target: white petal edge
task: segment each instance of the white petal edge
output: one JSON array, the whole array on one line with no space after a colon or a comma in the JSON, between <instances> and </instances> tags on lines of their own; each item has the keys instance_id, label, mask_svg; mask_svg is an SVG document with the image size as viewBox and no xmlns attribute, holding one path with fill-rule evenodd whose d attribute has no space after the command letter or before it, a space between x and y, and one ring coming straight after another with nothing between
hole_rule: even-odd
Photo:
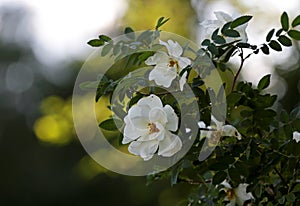
<instances>
[{"instance_id":1,"label":"white petal edge","mask_svg":"<svg viewBox=\"0 0 300 206\"><path fill-rule=\"evenodd\" d=\"M176 135L170 133L165 136L164 140L159 142L159 146L158 155L160 155L164 157L170 157L177 153L177 152L181 150L182 146L182 142L180 138Z\"/></svg>"},{"instance_id":2,"label":"white petal edge","mask_svg":"<svg viewBox=\"0 0 300 206\"><path fill-rule=\"evenodd\" d=\"M146 65L154 65L162 63L167 63L169 60L169 56L164 52L159 52L155 53L152 57L151 55L145 62Z\"/></svg>"},{"instance_id":3,"label":"white petal edge","mask_svg":"<svg viewBox=\"0 0 300 206\"><path fill-rule=\"evenodd\" d=\"M300 132L294 131L293 134L293 141L294 139L297 143L300 142Z\"/></svg>"},{"instance_id":4,"label":"white petal edge","mask_svg":"<svg viewBox=\"0 0 300 206\"><path fill-rule=\"evenodd\" d=\"M150 160L153 156L156 151L157 151L158 145L158 141L154 140L153 141L141 142L137 141L131 142L128 148L128 151L133 154L136 155L141 156L144 160L145 161Z\"/></svg>"},{"instance_id":5,"label":"white petal edge","mask_svg":"<svg viewBox=\"0 0 300 206\"><path fill-rule=\"evenodd\" d=\"M173 132L177 131L178 127L178 123L179 119L174 110L170 105L165 105L163 109L164 109L164 110L167 115L167 120L166 129L170 131L175 131Z\"/></svg>"}]
</instances>

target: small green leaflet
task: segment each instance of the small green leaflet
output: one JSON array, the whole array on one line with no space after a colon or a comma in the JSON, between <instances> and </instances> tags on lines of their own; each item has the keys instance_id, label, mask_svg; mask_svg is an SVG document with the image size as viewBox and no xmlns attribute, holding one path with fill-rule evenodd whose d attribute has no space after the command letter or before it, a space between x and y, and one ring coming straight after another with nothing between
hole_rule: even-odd
<instances>
[{"instance_id":1,"label":"small green leaflet","mask_svg":"<svg viewBox=\"0 0 300 206\"><path fill-rule=\"evenodd\" d=\"M155 29L157 30L163 25L167 22L168 22L170 18L164 19L166 17L160 17L157 22Z\"/></svg>"},{"instance_id":2,"label":"small green leaflet","mask_svg":"<svg viewBox=\"0 0 300 206\"><path fill-rule=\"evenodd\" d=\"M105 42L103 40L97 39L93 39L89 41L86 43L93 47L99 47L103 45L104 45Z\"/></svg>"},{"instance_id":3,"label":"small green leaflet","mask_svg":"<svg viewBox=\"0 0 300 206\"><path fill-rule=\"evenodd\" d=\"M296 27L296 26L300 25L300 15L299 15L293 20L292 25L292 27Z\"/></svg>"},{"instance_id":4,"label":"small green leaflet","mask_svg":"<svg viewBox=\"0 0 300 206\"><path fill-rule=\"evenodd\" d=\"M286 12L284 12L281 16L281 22L282 28L284 31L288 31L289 27L289 20L288 16Z\"/></svg>"},{"instance_id":5,"label":"small green leaflet","mask_svg":"<svg viewBox=\"0 0 300 206\"><path fill-rule=\"evenodd\" d=\"M259 81L257 88L259 91L260 91L268 87L270 83L270 79L271 75L269 74L265 76Z\"/></svg>"},{"instance_id":6,"label":"small green leaflet","mask_svg":"<svg viewBox=\"0 0 300 206\"><path fill-rule=\"evenodd\" d=\"M239 17L232 22L230 26L232 29L242 25L246 23L252 19L252 16L246 15L244 16Z\"/></svg>"}]
</instances>

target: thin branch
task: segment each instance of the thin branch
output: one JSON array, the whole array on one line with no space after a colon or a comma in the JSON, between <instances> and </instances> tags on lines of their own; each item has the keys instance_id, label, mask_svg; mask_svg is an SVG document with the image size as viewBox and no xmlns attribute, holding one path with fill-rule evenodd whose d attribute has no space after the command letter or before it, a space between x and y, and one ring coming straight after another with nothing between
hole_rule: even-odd
<instances>
[{"instance_id":1,"label":"thin branch","mask_svg":"<svg viewBox=\"0 0 300 206\"><path fill-rule=\"evenodd\" d=\"M210 179L203 181L199 181L187 178L178 178L179 183L180 182L184 182L192 185L199 185L203 184L210 183L213 181Z\"/></svg>"},{"instance_id":2,"label":"thin branch","mask_svg":"<svg viewBox=\"0 0 300 206\"><path fill-rule=\"evenodd\" d=\"M288 184L287 183L279 171L276 167L275 165L274 169L276 173L277 173L284 185L286 185L288 188Z\"/></svg>"}]
</instances>

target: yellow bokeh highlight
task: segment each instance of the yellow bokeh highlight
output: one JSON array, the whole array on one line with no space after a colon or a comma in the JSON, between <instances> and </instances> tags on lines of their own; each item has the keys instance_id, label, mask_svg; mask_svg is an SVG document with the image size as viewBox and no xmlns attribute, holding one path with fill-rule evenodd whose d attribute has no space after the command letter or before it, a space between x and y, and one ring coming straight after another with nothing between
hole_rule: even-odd
<instances>
[{"instance_id":1,"label":"yellow bokeh highlight","mask_svg":"<svg viewBox=\"0 0 300 206\"><path fill-rule=\"evenodd\" d=\"M191 37L192 26L195 22L195 12L191 6L190 1L176 0L150 0L130 0L129 3L127 12L123 20L123 24L128 25L136 31L150 29L154 29L157 20L161 17L170 18L170 21L163 25L162 30L175 33L187 37Z\"/></svg>"},{"instance_id":2,"label":"yellow bokeh highlight","mask_svg":"<svg viewBox=\"0 0 300 206\"><path fill-rule=\"evenodd\" d=\"M35 133L37 137L41 142L58 145L64 145L70 142L74 139L75 132L73 124L72 115L72 102L70 97L66 100L60 97L56 96L49 96L42 101L40 107L41 112L43 115L35 121L33 128Z\"/></svg>"}]
</instances>

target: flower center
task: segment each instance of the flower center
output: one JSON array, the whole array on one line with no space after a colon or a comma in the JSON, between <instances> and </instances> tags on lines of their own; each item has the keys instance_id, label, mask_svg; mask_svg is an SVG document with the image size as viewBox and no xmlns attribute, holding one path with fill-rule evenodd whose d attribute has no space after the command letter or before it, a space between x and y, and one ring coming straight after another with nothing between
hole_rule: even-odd
<instances>
[{"instance_id":1,"label":"flower center","mask_svg":"<svg viewBox=\"0 0 300 206\"><path fill-rule=\"evenodd\" d=\"M228 189L226 193L228 200L232 200L235 196L234 190L232 189Z\"/></svg>"},{"instance_id":2,"label":"flower center","mask_svg":"<svg viewBox=\"0 0 300 206\"><path fill-rule=\"evenodd\" d=\"M171 58L170 57L169 63L169 67L172 67L176 66L176 70L178 70L179 66L178 63L179 62L175 60Z\"/></svg>"},{"instance_id":3,"label":"flower center","mask_svg":"<svg viewBox=\"0 0 300 206\"><path fill-rule=\"evenodd\" d=\"M148 128L149 134L151 134L159 132L160 130L156 127L155 123L148 123Z\"/></svg>"}]
</instances>

